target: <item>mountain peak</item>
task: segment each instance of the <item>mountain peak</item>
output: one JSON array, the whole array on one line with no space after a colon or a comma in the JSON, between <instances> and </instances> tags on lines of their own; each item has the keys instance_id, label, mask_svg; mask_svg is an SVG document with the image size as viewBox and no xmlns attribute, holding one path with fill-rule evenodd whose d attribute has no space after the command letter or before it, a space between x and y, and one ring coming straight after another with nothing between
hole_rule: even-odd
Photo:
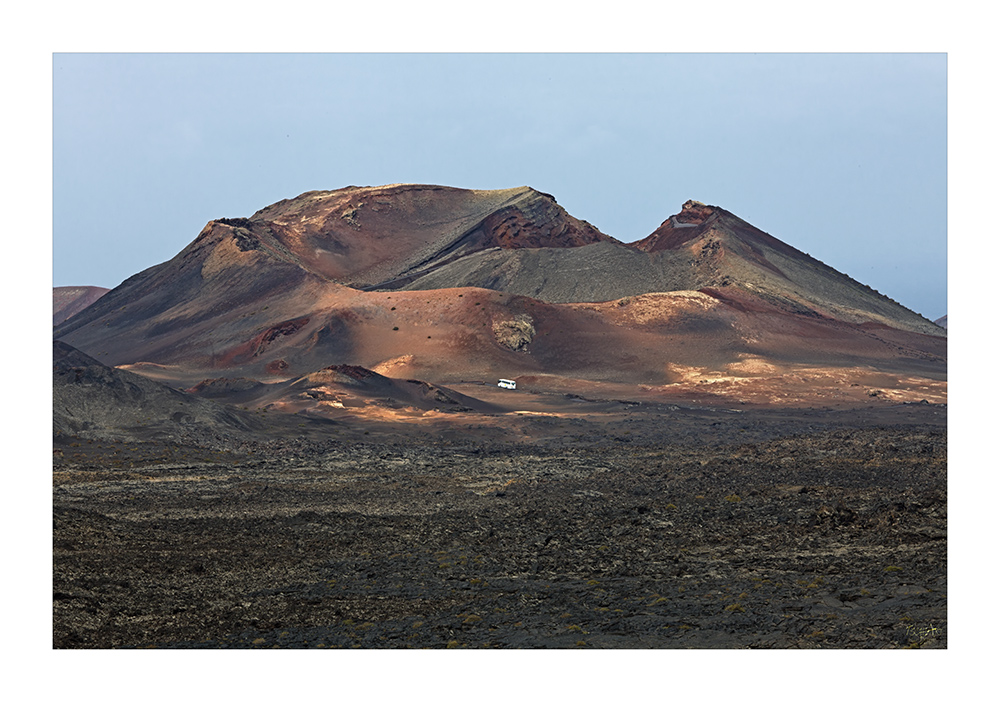
<instances>
[{"instance_id":1,"label":"mountain peak","mask_svg":"<svg viewBox=\"0 0 1000 702\"><path fill-rule=\"evenodd\" d=\"M669 249L675 249L695 238L703 232L704 226L712 216L717 213L717 208L695 200L688 200L682 206L681 211L669 217L652 234L641 240L629 245L647 253Z\"/></svg>"},{"instance_id":2,"label":"mountain peak","mask_svg":"<svg viewBox=\"0 0 1000 702\"><path fill-rule=\"evenodd\" d=\"M681 212L674 216L675 224L680 223L691 225L695 225L703 223L707 218L716 212L717 208L706 204L696 200L688 200L682 206Z\"/></svg>"},{"instance_id":3,"label":"mountain peak","mask_svg":"<svg viewBox=\"0 0 1000 702\"><path fill-rule=\"evenodd\" d=\"M249 218L216 220L250 231L234 233L241 251L251 245L276 255L325 280L361 288L390 287L458 257L489 249L531 249L577 247L611 239L591 225L569 215L551 195L528 186L494 190L472 190L445 186L401 183L368 187L350 186L336 190L314 190L263 208ZM263 247L257 247L252 239L260 239Z\"/></svg>"},{"instance_id":4,"label":"mountain peak","mask_svg":"<svg viewBox=\"0 0 1000 702\"><path fill-rule=\"evenodd\" d=\"M106 348L109 333L123 349L133 336L148 360L160 362L186 352L179 346L189 338L215 366L230 360L188 329L219 329L218 316L241 310L231 322L242 335L229 351L254 357L263 340L276 348L299 336L314 338L309 344L348 343L338 330L351 320L336 318L324 334L312 330L314 310L363 293L481 288L551 303L606 302L649 293L725 290L726 299L814 319L830 319L853 324L872 323L933 335L944 335L944 330L719 207L689 199L648 238L631 244L619 242L566 212L552 196L527 186L498 190L474 190L434 185L397 184L312 191L264 208L251 217L217 219L172 260L138 274L60 327L58 333L89 348ZM397 312L392 302L386 314Z\"/></svg>"}]
</instances>

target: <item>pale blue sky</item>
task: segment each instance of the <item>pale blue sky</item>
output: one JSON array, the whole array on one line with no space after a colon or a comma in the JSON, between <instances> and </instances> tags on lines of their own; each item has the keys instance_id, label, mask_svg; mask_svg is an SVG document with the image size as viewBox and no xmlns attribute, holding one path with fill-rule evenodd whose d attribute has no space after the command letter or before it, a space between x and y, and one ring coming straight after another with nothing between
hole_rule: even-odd
<instances>
[{"instance_id":1,"label":"pale blue sky","mask_svg":"<svg viewBox=\"0 0 1000 702\"><path fill-rule=\"evenodd\" d=\"M718 205L933 320L946 313L947 229L946 54L74 54L56 53L53 58L54 285L116 285L129 276L174 256L213 218L247 216L270 203L311 190L402 182L430 183L469 188L505 188L526 184L551 194L571 213L624 242L643 238L690 198Z\"/></svg>"}]
</instances>

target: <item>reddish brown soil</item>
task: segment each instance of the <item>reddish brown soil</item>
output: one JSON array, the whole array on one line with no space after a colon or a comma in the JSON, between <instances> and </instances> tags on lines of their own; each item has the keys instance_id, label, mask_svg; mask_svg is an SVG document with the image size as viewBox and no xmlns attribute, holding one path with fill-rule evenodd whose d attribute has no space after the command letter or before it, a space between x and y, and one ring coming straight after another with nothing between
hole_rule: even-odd
<instances>
[{"instance_id":1,"label":"reddish brown soil","mask_svg":"<svg viewBox=\"0 0 1000 702\"><path fill-rule=\"evenodd\" d=\"M622 399L764 405L825 406L915 401L944 402L947 397L943 339L904 332L876 325L860 326L784 313L755 299L740 300L715 293L668 293L648 295L613 302L554 305L480 289L364 293L338 287L316 301L316 308L303 317L300 309L273 304L268 312L272 320L263 332L248 328L246 340L230 346L208 340L229 328L238 329L245 314L238 310L206 332L204 348L213 353L194 356L166 353L127 368L179 387L190 387L207 378L242 376L267 382L304 375L332 360L371 369L392 378L421 380L441 385L469 382L495 384L499 377L518 379L523 389ZM499 321L528 319L535 334L519 351L506 347L493 329Z\"/></svg>"},{"instance_id":2,"label":"reddish brown soil","mask_svg":"<svg viewBox=\"0 0 1000 702\"><path fill-rule=\"evenodd\" d=\"M363 292L330 279L345 276L357 284L404 272L484 246L532 247L581 250L604 236L564 212L551 197L525 187L492 192L409 185L316 192L270 206L248 218L217 220L173 260L134 277L58 330L59 338L106 364L128 368L181 389L208 379L243 377L265 382L292 380L333 365L361 366L395 379L412 379L445 386L466 381L493 384L501 377L520 379L523 388L588 396L738 404L824 406L892 401L946 400L946 337L899 329L898 305L874 297L862 287L719 208L691 202L664 224L664 234L698 232L690 244L674 242L650 256L672 255L712 285L698 289L647 293L603 302L547 303L533 297L478 287ZM871 309L851 306L873 300ZM571 280L573 272L552 272Z\"/></svg>"}]
</instances>

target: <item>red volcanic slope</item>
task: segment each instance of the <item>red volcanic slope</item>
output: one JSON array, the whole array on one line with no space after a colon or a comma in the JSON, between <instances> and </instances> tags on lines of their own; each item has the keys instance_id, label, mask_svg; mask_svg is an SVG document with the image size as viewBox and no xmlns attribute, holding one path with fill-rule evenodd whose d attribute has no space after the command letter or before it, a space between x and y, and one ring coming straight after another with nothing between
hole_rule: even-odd
<instances>
[{"instance_id":1,"label":"red volcanic slope","mask_svg":"<svg viewBox=\"0 0 1000 702\"><path fill-rule=\"evenodd\" d=\"M686 287L693 289L732 287L794 313L824 317L857 324L875 323L924 334L941 335L942 331L937 325L872 289L751 225L724 209L688 200L680 213L669 218L649 236L630 245L662 260L683 276L687 276Z\"/></svg>"},{"instance_id":2,"label":"red volcanic slope","mask_svg":"<svg viewBox=\"0 0 1000 702\"><path fill-rule=\"evenodd\" d=\"M883 295L820 262L747 223L721 208L689 200L678 214L669 217L649 238L627 245L608 237L590 243L572 238L572 246L529 248L492 248L430 258L424 264L377 286L381 289L423 290L456 287L481 287L553 302L599 302L648 293L733 286L796 313L856 323L874 322L918 333L941 335L941 328Z\"/></svg>"},{"instance_id":3,"label":"red volcanic slope","mask_svg":"<svg viewBox=\"0 0 1000 702\"><path fill-rule=\"evenodd\" d=\"M350 187L332 191L315 191L266 207L247 219L219 221L246 229L245 246L264 246L279 255L290 256L306 269L328 280L357 287L375 286L486 248L499 247L505 249L579 246L609 239L592 226L569 215L550 196L527 187L485 191L421 185L394 185L369 188Z\"/></svg>"},{"instance_id":4,"label":"red volcanic slope","mask_svg":"<svg viewBox=\"0 0 1000 702\"><path fill-rule=\"evenodd\" d=\"M680 213L672 216L663 222L660 227L646 238L630 244L635 248L649 253L662 250L673 250L694 239L705 230L703 226L715 213L715 209L698 201L690 200L683 205Z\"/></svg>"},{"instance_id":5,"label":"red volcanic slope","mask_svg":"<svg viewBox=\"0 0 1000 702\"><path fill-rule=\"evenodd\" d=\"M343 285L360 287L411 275L486 247L570 247L609 239L593 227L566 214L550 196L525 187L492 191L463 190L436 186L400 185L312 192L270 206L247 218L210 221L197 238L173 259L127 279L96 306L59 327L57 336L95 354L102 362L123 363L211 357L213 364L228 367L260 356L259 348L299 329L314 312L353 298L355 291ZM342 322L334 321L322 344L346 345L347 340L330 341Z\"/></svg>"},{"instance_id":6,"label":"red volcanic slope","mask_svg":"<svg viewBox=\"0 0 1000 702\"><path fill-rule=\"evenodd\" d=\"M311 193L267 207L249 218L214 220L175 258L138 274L56 329L56 336L109 365L131 364L132 369L188 388L208 378L237 377L273 383L303 376L339 363L360 366L392 378L413 378L438 383L526 376L581 379L589 382L664 385L692 376L692 369L733 374L749 368L805 366L869 367L890 372L944 378L946 339L891 327L916 325L901 307L720 209L692 202L644 241L627 247L568 215L550 197L525 187L501 191L469 191L431 186L387 186ZM445 274L452 266L497 251L519 256L545 252L551 264L533 272L555 279L581 276L560 266L575 256L590 256L595 265L585 277L601 275L600 260L587 252L612 251L671 275L678 269L702 290L652 292L603 301L551 305L532 296L481 287L364 291L357 287Z\"/></svg>"},{"instance_id":7,"label":"red volcanic slope","mask_svg":"<svg viewBox=\"0 0 1000 702\"><path fill-rule=\"evenodd\" d=\"M53 288L53 327L58 325L92 304L110 290L106 288L93 286L63 286Z\"/></svg>"},{"instance_id":8,"label":"red volcanic slope","mask_svg":"<svg viewBox=\"0 0 1000 702\"><path fill-rule=\"evenodd\" d=\"M271 383L253 383L244 378L205 381L189 391L194 394L211 397L226 397L225 393L220 386L229 385L234 389L229 396L241 404L263 407L274 407L289 411L372 406L376 408L434 410L441 412L495 412L499 409L493 405L452 390L413 379L397 379L385 376L360 366L340 364L331 366L287 381Z\"/></svg>"}]
</instances>

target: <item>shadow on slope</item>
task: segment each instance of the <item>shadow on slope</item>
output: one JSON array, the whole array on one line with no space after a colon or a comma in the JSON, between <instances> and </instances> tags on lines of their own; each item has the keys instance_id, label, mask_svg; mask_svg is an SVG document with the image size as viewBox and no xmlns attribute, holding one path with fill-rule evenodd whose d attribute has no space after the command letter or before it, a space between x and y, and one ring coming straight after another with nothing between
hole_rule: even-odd
<instances>
[{"instance_id":1,"label":"shadow on slope","mask_svg":"<svg viewBox=\"0 0 1000 702\"><path fill-rule=\"evenodd\" d=\"M288 417L269 418L267 423L250 413L212 400L195 397L134 373L107 366L63 342L53 341L53 433L56 443L71 437L122 439L128 441L174 441L205 445L273 438L296 424L295 434L318 433L330 425L328 421L310 421L303 430L302 418Z\"/></svg>"},{"instance_id":2,"label":"shadow on slope","mask_svg":"<svg viewBox=\"0 0 1000 702\"><path fill-rule=\"evenodd\" d=\"M503 410L492 404L422 380L390 378L361 366L340 364L331 366L284 382L263 383L244 378L219 378L204 380L189 391L199 396L224 398L228 401L261 408L274 408L297 413L368 407L396 410L496 413Z\"/></svg>"}]
</instances>

